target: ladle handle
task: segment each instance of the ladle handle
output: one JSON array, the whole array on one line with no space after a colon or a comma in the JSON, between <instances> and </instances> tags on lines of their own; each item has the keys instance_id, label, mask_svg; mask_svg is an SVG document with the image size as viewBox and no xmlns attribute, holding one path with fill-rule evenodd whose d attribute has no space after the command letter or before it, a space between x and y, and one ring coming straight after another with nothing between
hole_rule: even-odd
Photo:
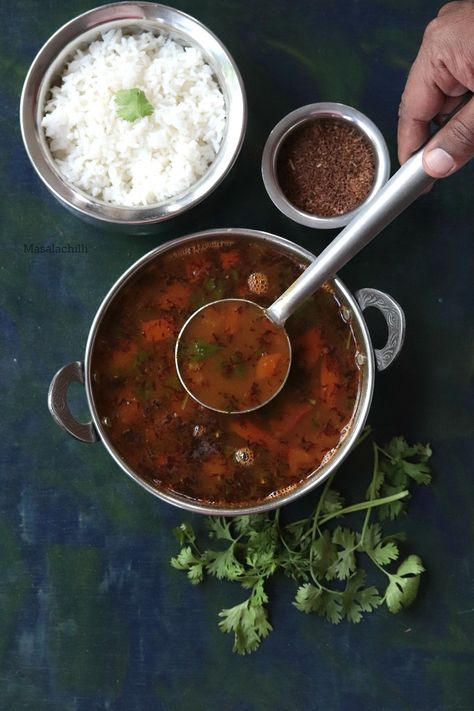
<instances>
[{"instance_id":1,"label":"ladle handle","mask_svg":"<svg viewBox=\"0 0 474 711\"><path fill-rule=\"evenodd\" d=\"M267 316L278 325L283 325L289 316L326 281L330 278L375 237L435 181L423 170L422 160L423 149L420 149L399 169L365 208L351 220L351 221L300 276L267 310Z\"/></svg>"}]
</instances>

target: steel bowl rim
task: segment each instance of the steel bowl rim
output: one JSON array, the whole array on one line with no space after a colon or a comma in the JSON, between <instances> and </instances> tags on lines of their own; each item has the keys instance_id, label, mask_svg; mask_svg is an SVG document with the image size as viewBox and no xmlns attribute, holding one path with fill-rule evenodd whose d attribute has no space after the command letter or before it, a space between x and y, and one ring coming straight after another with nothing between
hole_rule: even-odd
<instances>
[{"instance_id":1,"label":"steel bowl rim","mask_svg":"<svg viewBox=\"0 0 474 711\"><path fill-rule=\"evenodd\" d=\"M107 433L99 418L94 402L91 366L95 338L104 315L115 297L135 273L162 253L198 240L218 237L222 239L242 236L269 242L290 250L290 252L304 259L314 260L315 256L308 250L285 238L267 232L245 228L216 228L193 233L164 243L141 257L128 268L116 281L109 290L98 309L92 322L86 343L84 363L84 375L86 396L93 422L102 443L115 462L137 483L150 493L170 504L189 511L202 514L232 516L258 513L271 510L290 503L323 483L344 461L354 446L365 424L372 401L375 377L375 363L373 349L367 325L356 299L336 275L330 282L336 287L336 293L345 299L357 324L361 338L359 345L365 358L361 390L347 433L334 455L327 463L311 473L303 484L280 496L256 504L239 507L219 507L203 504L189 498L154 488L138 475L120 456L108 439Z\"/></svg>"},{"instance_id":2,"label":"steel bowl rim","mask_svg":"<svg viewBox=\"0 0 474 711\"><path fill-rule=\"evenodd\" d=\"M364 208L369 204L390 176L390 158L387 145L381 131L370 118L357 109L348 105L336 102L317 102L300 107L285 115L274 127L267 138L262 155L261 172L265 188L274 205L287 217L300 224L317 229L333 229L345 226ZM281 189L277 178L276 163L279 150L290 133L307 121L325 117L339 118L354 124L364 133L374 152L376 160L376 175L372 189L366 199L354 209L342 215L330 217L323 217L311 214L299 209L290 202Z\"/></svg>"},{"instance_id":3,"label":"steel bowl rim","mask_svg":"<svg viewBox=\"0 0 474 711\"><path fill-rule=\"evenodd\" d=\"M152 225L169 219L190 209L210 195L224 180L234 165L242 147L246 132L248 112L246 95L242 76L232 55L220 39L203 23L185 12L164 4L131 0L126 2L115 2L94 8L74 17L56 30L46 41L34 57L23 84L19 106L20 128L25 150L35 171L45 186L61 204L83 218L111 225L140 226ZM211 43L213 51L218 51L227 68L231 70L231 81L235 93L228 92L228 82L219 77L218 82L225 99L228 112L223 140L214 160L205 173L185 191L167 200L150 205L132 207L113 205L95 199L66 181L55 165L43 138L39 124L41 109L37 100L39 95L45 91L45 78L50 72L48 66L64 54L68 55L85 40L85 36L93 32L100 33L102 28L110 25L124 27L141 23L156 23L158 29L163 23L159 16L169 14L192 26L195 31L202 32ZM169 22L166 32L186 35L190 44L201 49L217 76L220 68L207 57L208 49L181 28L175 30ZM145 14L138 16L101 18L108 13L119 12L126 13L128 8ZM44 71L40 71L44 61L47 66ZM233 102L233 112L230 106L231 97ZM33 91L36 81L38 90ZM156 13L152 17L145 13ZM94 17L99 19L94 25ZM63 41L70 33L74 34Z\"/></svg>"}]
</instances>

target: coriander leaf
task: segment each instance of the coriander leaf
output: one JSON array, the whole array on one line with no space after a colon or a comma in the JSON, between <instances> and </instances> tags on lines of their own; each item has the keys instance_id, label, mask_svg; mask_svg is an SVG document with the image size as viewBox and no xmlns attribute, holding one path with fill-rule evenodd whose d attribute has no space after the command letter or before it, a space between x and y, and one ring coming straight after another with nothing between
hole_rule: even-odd
<instances>
[{"instance_id":1,"label":"coriander leaf","mask_svg":"<svg viewBox=\"0 0 474 711\"><path fill-rule=\"evenodd\" d=\"M207 572L219 579L236 580L245 572L244 568L235 557L233 545L223 551L219 551L207 550L205 554L205 567Z\"/></svg>"},{"instance_id":2,"label":"coriander leaf","mask_svg":"<svg viewBox=\"0 0 474 711\"><path fill-rule=\"evenodd\" d=\"M371 556L379 565L383 566L387 565L392 561L397 559L399 555L399 550L397 545L394 542L390 541L384 544L380 543L370 552Z\"/></svg>"},{"instance_id":3,"label":"coriander leaf","mask_svg":"<svg viewBox=\"0 0 474 711\"><path fill-rule=\"evenodd\" d=\"M206 290L207 291L211 292L215 290L216 288L216 279L212 277L209 277L209 278L203 281L203 286Z\"/></svg>"},{"instance_id":4,"label":"coriander leaf","mask_svg":"<svg viewBox=\"0 0 474 711\"><path fill-rule=\"evenodd\" d=\"M385 594L385 601L390 612L396 614L404 607L409 606L415 599L418 591L420 580L420 574L424 571L424 567L420 558L416 555L412 555L402 562L398 569L396 574L389 574L389 582Z\"/></svg>"},{"instance_id":5,"label":"coriander leaf","mask_svg":"<svg viewBox=\"0 0 474 711\"><path fill-rule=\"evenodd\" d=\"M420 579L419 576L404 578L400 578L397 576L391 576L390 581L385 593L385 600L389 611L396 615L402 608L410 605L416 597L418 591Z\"/></svg>"},{"instance_id":6,"label":"coriander leaf","mask_svg":"<svg viewBox=\"0 0 474 711\"><path fill-rule=\"evenodd\" d=\"M431 446L418 444L410 446L403 437L395 437L382 448L376 447L382 456L379 469L383 476L383 484L377 493L383 496L390 495L408 487L410 479L420 484L428 484L431 480L430 467L426 464L432 453ZM397 501L380 507L378 511L379 520L389 518L393 520L406 510L406 502Z\"/></svg>"},{"instance_id":7,"label":"coriander leaf","mask_svg":"<svg viewBox=\"0 0 474 711\"><path fill-rule=\"evenodd\" d=\"M406 474L419 484L427 485L431 482L431 478L430 469L427 464L423 462L416 464L411 462L403 461L403 469Z\"/></svg>"},{"instance_id":8,"label":"coriander leaf","mask_svg":"<svg viewBox=\"0 0 474 711\"><path fill-rule=\"evenodd\" d=\"M395 460L401 460L405 458L413 456L417 451L416 447L409 446L403 436L399 436L397 437L393 437L384 447L384 451L391 457Z\"/></svg>"},{"instance_id":9,"label":"coriander leaf","mask_svg":"<svg viewBox=\"0 0 474 711\"><path fill-rule=\"evenodd\" d=\"M321 605L318 611L319 614L324 617L330 622L334 624L339 624L343 617L342 610L342 603L340 597L337 593L330 593L323 591L321 598Z\"/></svg>"},{"instance_id":10,"label":"coriander leaf","mask_svg":"<svg viewBox=\"0 0 474 711\"><path fill-rule=\"evenodd\" d=\"M203 282L203 286L205 290L212 294L214 300L218 300L222 298L224 294L225 289L223 283L214 278L215 277L210 277Z\"/></svg>"},{"instance_id":11,"label":"coriander leaf","mask_svg":"<svg viewBox=\"0 0 474 711\"><path fill-rule=\"evenodd\" d=\"M257 604L262 605L268 603L268 596L265 590L263 581L259 581L254 588L252 592L252 604Z\"/></svg>"},{"instance_id":12,"label":"coriander leaf","mask_svg":"<svg viewBox=\"0 0 474 711\"><path fill-rule=\"evenodd\" d=\"M286 576L296 581L306 581L309 577L311 566L306 552L301 552L283 548L280 552L277 560L278 566Z\"/></svg>"},{"instance_id":13,"label":"coriander leaf","mask_svg":"<svg viewBox=\"0 0 474 711\"><path fill-rule=\"evenodd\" d=\"M412 446L408 445L403 437L396 437L391 440L386 447L387 454L392 458L392 464L396 469L397 465L405 475L410 477L419 484L427 484L431 482L430 468L426 463L432 454L431 446L427 445L416 444Z\"/></svg>"},{"instance_id":14,"label":"coriander leaf","mask_svg":"<svg viewBox=\"0 0 474 711\"><path fill-rule=\"evenodd\" d=\"M254 552L246 555L246 563L251 569L251 571L257 572L259 576L268 577L275 571L277 564L275 560L274 552L271 550L266 551Z\"/></svg>"},{"instance_id":15,"label":"coriander leaf","mask_svg":"<svg viewBox=\"0 0 474 711\"><path fill-rule=\"evenodd\" d=\"M309 519L304 520L287 524L284 528L283 533L285 540L288 544L290 548L301 541L303 534L307 528Z\"/></svg>"},{"instance_id":16,"label":"coriander leaf","mask_svg":"<svg viewBox=\"0 0 474 711\"><path fill-rule=\"evenodd\" d=\"M335 578L343 580L349 577L356 569L355 549L356 545L356 537L354 532L347 528L337 527L333 533L332 538L333 543L341 548L337 553L337 558L328 568L326 574L326 579L331 580Z\"/></svg>"},{"instance_id":17,"label":"coriander leaf","mask_svg":"<svg viewBox=\"0 0 474 711\"><path fill-rule=\"evenodd\" d=\"M323 617L334 624L338 624L342 618L342 604L339 592L331 592L317 587L310 583L306 583L298 588L293 604L299 610L307 614L311 612L316 612Z\"/></svg>"},{"instance_id":18,"label":"coriander leaf","mask_svg":"<svg viewBox=\"0 0 474 711\"><path fill-rule=\"evenodd\" d=\"M339 492L331 488L326 491L320 508L321 514L334 513L343 508L344 504L345 504L344 499Z\"/></svg>"},{"instance_id":19,"label":"coriander leaf","mask_svg":"<svg viewBox=\"0 0 474 711\"><path fill-rule=\"evenodd\" d=\"M418 575L425 571L423 564L420 557L416 555L412 554L401 563L397 571L397 575L403 576L410 575Z\"/></svg>"},{"instance_id":20,"label":"coriander leaf","mask_svg":"<svg viewBox=\"0 0 474 711\"><path fill-rule=\"evenodd\" d=\"M224 633L234 633L234 642L233 651L243 655L255 651L258 647L262 639L266 638L273 628L269 622L264 604L268 599L262 586L257 586L247 600L231 608L221 610L218 616L222 618L218 625Z\"/></svg>"},{"instance_id":21,"label":"coriander leaf","mask_svg":"<svg viewBox=\"0 0 474 711\"><path fill-rule=\"evenodd\" d=\"M405 508L402 501L396 501L388 504L383 505L378 508L378 516L381 521L388 519L390 520L394 520L400 517L402 513L404 513ZM394 491L392 488L392 494Z\"/></svg>"},{"instance_id":22,"label":"coriander leaf","mask_svg":"<svg viewBox=\"0 0 474 711\"><path fill-rule=\"evenodd\" d=\"M365 531L363 540L360 541L360 550L367 552L371 551L380 543L382 535L381 525L378 523L372 525L368 525Z\"/></svg>"},{"instance_id":23,"label":"coriander leaf","mask_svg":"<svg viewBox=\"0 0 474 711\"><path fill-rule=\"evenodd\" d=\"M252 515L248 515L238 516L232 519L233 526L238 534L243 534L261 530L269 524L273 524L273 522L267 514L256 514Z\"/></svg>"},{"instance_id":24,"label":"coriander leaf","mask_svg":"<svg viewBox=\"0 0 474 711\"><path fill-rule=\"evenodd\" d=\"M208 517L206 520L206 525L209 530L209 537L212 538L226 540L233 542L234 538L231 532L231 521L227 521L222 517Z\"/></svg>"},{"instance_id":25,"label":"coriander leaf","mask_svg":"<svg viewBox=\"0 0 474 711\"><path fill-rule=\"evenodd\" d=\"M400 551L391 536L382 540L382 531L380 523L367 526L362 539L359 539L359 550L365 552L377 563L382 566L386 565L391 561L397 559Z\"/></svg>"},{"instance_id":26,"label":"coriander leaf","mask_svg":"<svg viewBox=\"0 0 474 711\"><path fill-rule=\"evenodd\" d=\"M369 587L364 587L365 579L365 573L361 571L352 576L347 582L345 590L342 596L342 613L348 620L354 623L358 623L362 618L362 612L370 612L380 605L382 600L377 589L373 586Z\"/></svg>"},{"instance_id":27,"label":"coriander leaf","mask_svg":"<svg viewBox=\"0 0 474 711\"><path fill-rule=\"evenodd\" d=\"M138 119L151 115L155 111L153 107L147 99L143 91L138 88L134 88L117 91L114 98L115 101L117 114L120 118L129 122L133 122Z\"/></svg>"},{"instance_id":28,"label":"coriander leaf","mask_svg":"<svg viewBox=\"0 0 474 711\"><path fill-rule=\"evenodd\" d=\"M171 559L171 564L175 569L180 570L187 571L187 576L191 583L195 585L203 581L203 566L199 559L193 554L191 547L188 546L181 549L181 550L177 556Z\"/></svg>"},{"instance_id":29,"label":"coriander leaf","mask_svg":"<svg viewBox=\"0 0 474 711\"><path fill-rule=\"evenodd\" d=\"M398 437L394 437L384 448L389 456L396 460L404 460L416 457L420 459L420 461L425 462L432 457L432 450L429 444L425 445L418 443L410 446L402 435Z\"/></svg>"},{"instance_id":30,"label":"coriander leaf","mask_svg":"<svg viewBox=\"0 0 474 711\"><path fill-rule=\"evenodd\" d=\"M259 531L255 531L249 532L248 537L247 547L249 555L265 553L269 551L273 551L277 540L278 534L277 528L274 522L272 521L266 527Z\"/></svg>"},{"instance_id":31,"label":"coriander leaf","mask_svg":"<svg viewBox=\"0 0 474 711\"><path fill-rule=\"evenodd\" d=\"M196 585L202 582L204 574L203 565L201 564L196 564L191 566L187 572L187 576L192 585Z\"/></svg>"},{"instance_id":32,"label":"coriander leaf","mask_svg":"<svg viewBox=\"0 0 474 711\"><path fill-rule=\"evenodd\" d=\"M311 612L320 610L321 600L322 589L317 587L310 583L306 583L298 588L293 604L298 610L307 614Z\"/></svg>"},{"instance_id":33,"label":"coriander leaf","mask_svg":"<svg viewBox=\"0 0 474 711\"><path fill-rule=\"evenodd\" d=\"M385 480L385 476L383 471L380 467L375 474L371 485L373 493L373 496L379 496ZM370 495L368 491L368 498ZM369 489L370 492L370 486Z\"/></svg>"},{"instance_id":34,"label":"coriander leaf","mask_svg":"<svg viewBox=\"0 0 474 711\"><path fill-rule=\"evenodd\" d=\"M187 542L195 543L196 537L194 531L190 523L184 522L177 527L172 530L172 532L177 539L180 545L183 545Z\"/></svg>"},{"instance_id":35,"label":"coriander leaf","mask_svg":"<svg viewBox=\"0 0 474 711\"><path fill-rule=\"evenodd\" d=\"M171 558L171 564L175 569L180 570L186 570L192 565L199 562L193 553L191 548L192 547L188 546L183 548L176 557Z\"/></svg>"},{"instance_id":36,"label":"coriander leaf","mask_svg":"<svg viewBox=\"0 0 474 711\"><path fill-rule=\"evenodd\" d=\"M313 541L312 546L313 559L315 562L315 567L323 576L327 569L331 567L337 560L337 549L331 539L331 536L328 530L325 530L321 536Z\"/></svg>"},{"instance_id":37,"label":"coriander leaf","mask_svg":"<svg viewBox=\"0 0 474 711\"><path fill-rule=\"evenodd\" d=\"M195 362L200 362L216 354L221 348L216 344L210 343L204 340L200 339L193 343L190 347L188 354L189 359Z\"/></svg>"},{"instance_id":38,"label":"coriander leaf","mask_svg":"<svg viewBox=\"0 0 474 711\"><path fill-rule=\"evenodd\" d=\"M236 376L241 378L244 377L247 371L247 368L245 364L246 363L240 362L233 365L233 374Z\"/></svg>"},{"instance_id":39,"label":"coriander leaf","mask_svg":"<svg viewBox=\"0 0 474 711\"><path fill-rule=\"evenodd\" d=\"M347 549L350 548L354 548L356 544L356 539L355 534L352 530L339 526L333 531L332 537L333 543Z\"/></svg>"}]
</instances>

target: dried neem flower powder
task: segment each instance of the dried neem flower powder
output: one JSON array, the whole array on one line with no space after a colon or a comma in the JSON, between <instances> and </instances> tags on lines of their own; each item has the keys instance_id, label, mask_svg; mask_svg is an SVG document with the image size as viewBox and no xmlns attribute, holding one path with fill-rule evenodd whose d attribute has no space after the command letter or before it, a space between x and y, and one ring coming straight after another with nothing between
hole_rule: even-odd
<instances>
[{"instance_id":1,"label":"dried neem flower powder","mask_svg":"<svg viewBox=\"0 0 474 711\"><path fill-rule=\"evenodd\" d=\"M346 213L354 209L365 200L372 188L375 176L375 163L373 150L364 135L358 128L347 122L332 118L311 119L290 133L280 149L277 161L277 174L280 187L289 201L298 208L308 213L323 217L332 217Z\"/></svg>"}]
</instances>

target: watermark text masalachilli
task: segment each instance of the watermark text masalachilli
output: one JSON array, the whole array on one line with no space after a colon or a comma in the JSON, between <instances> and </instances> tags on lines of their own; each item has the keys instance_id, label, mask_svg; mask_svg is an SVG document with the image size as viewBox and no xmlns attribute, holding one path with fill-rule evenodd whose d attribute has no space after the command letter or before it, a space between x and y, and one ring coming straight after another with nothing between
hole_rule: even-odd
<instances>
[{"instance_id":1,"label":"watermark text masalachilli","mask_svg":"<svg viewBox=\"0 0 474 711\"><path fill-rule=\"evenodd\" d=\"M84 243L68 243L60 245L55 243L43 244L36 244L31 242L23 244L23 250L25 254L86 254L88 251L88 245Z\"/></svg>"}]
</instances>

